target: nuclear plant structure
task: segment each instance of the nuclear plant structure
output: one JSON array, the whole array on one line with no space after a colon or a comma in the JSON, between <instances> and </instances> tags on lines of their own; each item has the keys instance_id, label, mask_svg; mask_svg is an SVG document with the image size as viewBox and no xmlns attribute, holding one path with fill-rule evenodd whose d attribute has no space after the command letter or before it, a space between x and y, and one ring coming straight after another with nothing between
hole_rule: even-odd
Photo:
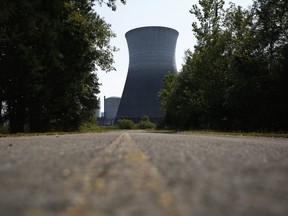
<instances>
[{"instance_id":1,"label":"nuclear plant structure","mask_svg":"<svg viewBox=\"0 0 288 216\"><path fill-rule=\"evenodd\" d=\"M169 72L175 73L177 72L175 57L175 52L177 40L179 34L176 30L166 27L150 26L148 27L143 27L134 29L129 31L125 34L128 46L129 54L129 66L125 85L116 118L119 119L130 119L136 123L140 121L143 116L148 116L152 122L158 122L162 120L163 116L163 112L161 109L161 104L158 96L159 92L163 85L164 76Z\"/></svg>"},{"instance_id":2,"label":"nuclear plant structure","mask_svg":"<svg viewBox=\"0 0 288 216\"><path fill-rule=\"evenodd\" d=\"M104 97L104 125L113 125L115 120L118 109L121 99L120 97L110 97L108 98Z\"/></svg>"}]
</instances>

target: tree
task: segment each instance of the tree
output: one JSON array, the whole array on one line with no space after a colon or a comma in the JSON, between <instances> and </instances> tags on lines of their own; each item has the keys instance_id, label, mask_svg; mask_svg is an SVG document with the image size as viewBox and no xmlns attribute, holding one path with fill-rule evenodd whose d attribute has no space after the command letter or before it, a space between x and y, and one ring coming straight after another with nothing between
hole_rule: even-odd
<instances>
[{"instance_id":1,"label":"tree","mask_svg":"<svg viewBox=\"0 0 288 216\"><path fill-rule=\"evenodd\" d=\"M29 1L15 0L11 1L2 0L0 4L0 26L1 30L0 45L0 103L7 106L6 112L0 114L9 121L11 132L22 132L25 128L31 131L64 130L76 130L82 122L89 118L98 104L96 95L99 91L99 85L97 76L95 72L99 69L108 71L112 69L114 47L109 46L110 38L115 36L110 27L93 9L94 3L106 4L114 10L116 9L116 0L105 2L101 0L93 1L54 0L48 1L39 0Z\"/></svg>"},{"instance_id":2,"label":"tree","mask_svg":"<svg viewBox=\"0 0 288 216\"><path fill-rule=\"evenodd\" d=\"M261 65L263 65L263 69L269 78L270 88L268 103L261 107L261 113L267 116L265 124L272 130L280 130L287 129L287 125L288 115L286 111L288 107L287 84L288 79L287 72L287 57L288 37L288 2L283 0L278 1L272 0L258 0L254 2L253 9L257 19L257 26L256 30L259 46L257 50L257 53L261 61Z\"/></svg>"},{"instance_id":3,"label":"tree","mask_svg":"<svg viewBox=\"0 0 288 216\"><path fill-rule=\"evenodd\" d=\"M117 3L116 5L117 1L118 0L108 0L108 2L103 0L97 0L100 5L102 5L104 3L114 11L117 9ZM121 3L126 4L126 0L121 0Z\"/></svg>"},{"instance_id":4,"label":"tree","mask_svg":"<svg viewBox=\"0 0 288 216\"><path fill-rule=\"evenodd\" d=\"M225 54L226 44L226 36L221 28L221 23L223 19L223 9L224 1L220 0L203 0L199 2L201 9L195 4L190 12L195 15L199 22L192 24L194 34L197 39L197 44L195 47L194 53L190 53L188 57L185 65L179 78L180 85L183 92L182 94L182 111L178 112L185 114L182 119L186 122L183 127L197 127L201 125L204 127L212 128L217 126L223 117L221 107L223 103L222 95L225 87L224 78L227 66L227 58Z\"/></svg>"},{"instance_id":5,"label":"tree","mask_svg":"<svg viewBox=\"0 0 288 216\"><path fill-rule=\"evenodd\" d=\"M223 1L211 0L199 0L200 8L195 4L190 12L195 15L199 22L192 25L197 42L193 52L189 51L184 65L181 72L177 75L167 77L164 87L160 94L166 117L166 123L178 128L224 129L229 130L287 130L287 111L288 106L287 99L287 51L287 19L287 1L259 0L255 1L253 7L247 10L232 4L228 9L223 10Z\"/></svg>"}]
</instances>

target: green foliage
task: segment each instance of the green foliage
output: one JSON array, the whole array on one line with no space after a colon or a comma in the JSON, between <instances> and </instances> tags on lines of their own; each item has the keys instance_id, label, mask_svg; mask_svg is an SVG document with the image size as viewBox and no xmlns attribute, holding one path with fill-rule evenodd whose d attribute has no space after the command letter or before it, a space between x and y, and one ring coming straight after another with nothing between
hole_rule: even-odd
<instances>
[{"instance_id":1,"label":"green foliage","mask_svg":"<svg viewBox=\"0 0 288 216\"><path fill-rule=\"evenodd\" d=\"M154 122L146 121L140 121L138 124L138 128L141 129L155 129L156 128L156 124L152 123Z\"/></svg>"},{"instance_id":2,"label":"green foliage","mask_svg":"<svg viewBox=\"0 0 288 216\"><path fill-rule=\"evenodd\" d=\"M136 127L132 120L126 119L118 119L117 122L117 127L120 129L134 129Z\"/></svg>"},{"instance_id":3,"label":"green foliage","mask_svg":"<svg viewBox=\"0 0 288 216\"><path fill-rule=\"evenodd\" d=\"M96 123L96 119L97 119L95 114L93 115L86 121L82 123L79 129L82 132L89 132L98 131L99 129L99 128Z\"/></svg>"},{"instance_id":4,"label":"green foliage","mask_svg":"<svg viewBox=\"0 0 288 216\"><path fill-rule=\"evenodd\" d=\"M79 129L80 132L96 132L100 130L102 130L94 123L95 124L91 123L85 123L81 124L81 125Z\"/></svg>"},{"instance_id":5,"label":"green foliage","mask_svg":"<svg viewBox=\"0 0 288 216\"><path fill-rule=\"evenodd\" d=\"M143 116L141 120L144 121L150 121L150 120L149 116L145 115L146 116Z\"/></svg>"},{"instance_id":6,"label":"green foliage","mask_svg":"<svg viewBox=\"0 0 288 216\"><path fill-rule=\"evenodd\" d=\"M98 103L96 95L99 91L99 84L95 71L99 70L112 71L113 55L115 48L110 46L110 39L115 36L110 27L93 9L94 2L104 3L100 0L94 1L84 1L56 0L44 1L40 0L30 1L14 0L16 1L0 1L0 89L1 119L8 120L11 132L23 132L26 126L31 131L71 131L79 129L81 123L88 120L96 108ZM108 6L115 8L115 0L108 0ZM1 108L3 104L7 106L5 110Z\"/></svg>"},{"instance_id":7,"label":"green foliage","mask_svg":"<svg viewBox=\"0 0 288 216\"><path fill-rule=\"evenodd\" d=\"M187 51L185 63L180 74L167 76L164 83L164 89L159 93L165 113L165 124L172 127L185 129L190 128L202 129L231 130L287 130L288 109L287 84L288 78L287 74L288 26L288 21L287 1L257 0L251 9L246 10L233 4L227 9L223 10L223 1L217 0L210 1L199 0L200 9L195 4L190 12L200 21L193 23L193 31L198 41L194 51Z\"/></svg>"},{"instance_id":8,"label":"green foliage","mask_svg":"<svg viewBox=\"0 0 288 216\"><path fill-rule=\"evenodd\" d=\"M156 124L155 124L152 122L150 120L148 116L144 116L140 122L137 124L139 125L137 125L139 129L154 129L156 128Z\"/></svg>"},{"instance_id":9,"label":"green foliage","mask_svg":"<svg viewBox=\"0 0 288 216\"><path fill-rule=\"evenodd\" d=\"M101 5L104 3L114 11L117 9L117 3L116 5L117 1L118 0L108 0L108 2L103 0L95 0ZM121 3L126 4L126 0L121 0Z\"/></svg>"},{"instance_id":10,"label":"green foliage","mask_svg":"<svg viewBox=\"0 0 288 216\"><path fill-rule=\"evenodd\" d=\"M9 129L8 126L4 125L0 125L0 134L5 134L9 133Z\"/></svg>"}]
</instances>

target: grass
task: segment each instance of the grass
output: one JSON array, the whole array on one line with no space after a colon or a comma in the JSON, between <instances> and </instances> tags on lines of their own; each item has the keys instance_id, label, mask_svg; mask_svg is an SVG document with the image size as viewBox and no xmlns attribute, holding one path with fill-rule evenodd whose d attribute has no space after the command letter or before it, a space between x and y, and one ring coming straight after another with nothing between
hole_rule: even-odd
<instances>
[{"instance_id":1,"label":"grass","mask_svg":"<svg viewBox=\"0 0 288 216\"><path fill-rule=\"evenodd\" d=\"M72 132L47 132L39 133L41 132L37 133L36 132L34 133L11 133L13 134L9 133L0 133L0 138L5 137L22 137L26 136L24 137L33 136L42 136L55 135L59 135L68 134Z\"/></svg>"},{"instance_id":2,"label":"grass","mask_svg":"<svg viewBox=\"0 0 288 216\"><path fill-rule=\"evenodd\" d=\"M240 131L230 132L219 131L205 130L193 130L183 131L173 130L153 129L149 129L149 131L157 133L168 133L189 134L194 134L215 135L221 135L242 136L264 137L284 138L288 138L288 133L280 132L244 132ZM0 138L3 137L12 137L31 136L35 136L62 135L66 134L85 133L103 133L111 131L120 130L122 130L115 126L98 126L94 124L88 124L90 123L82 125L78 131L68 132L55 132L33 133L22 133L10 134L6 132L0 131Z\"/></svg>"},{"instance_id":3,"label":"grass","mask_svg":"<svg viewBox=\"0 0 288 216\"><path fill-rule=\"evenodd\" d=\"M94 125L92 127L91 125L89 126L85 125L87 126L81 126L79 130L75 131L67 132L56 132L58 131L52 132L37 132L29 133L31 132L25 133L12 133L14 134L6 133L7 132L3 133L0 132L0 138L3 137L11 137L36 136L44 136L63 135L67 134L86 133L102 133L112 131L118 129L115 127L102 127Z\"/></svg>"},{"instance_id":4,"label":"grass","mask_svg":"<svg viewBox=\"0 0 288 216\"><path fill-rule=\"evenodd\" d=\"M92 132L93 133L98 133L107 132L112 130L116 130L118 128L111 126L104 126L106 127L95 125L97 124L90 123L86 123L82 125L81 124L79 131L77 131L75 132L86 133Z\"/></svg>"},{"instance_id":5,"label":"grass","mask_svg":"<svg viewBox=\"0 0 288 216\"><path fill-rule=\"evenodd\" d=\"M177 131L177 133L190 134L199 134L216 135L223 135L240 136L247 136L262 137L266 137L283 138L288 138L288 133L278 132L247 132L237 131L233 132L217 131L204 130L196 131L190 130L192 131Z\"/></svg>"}]
</instances>

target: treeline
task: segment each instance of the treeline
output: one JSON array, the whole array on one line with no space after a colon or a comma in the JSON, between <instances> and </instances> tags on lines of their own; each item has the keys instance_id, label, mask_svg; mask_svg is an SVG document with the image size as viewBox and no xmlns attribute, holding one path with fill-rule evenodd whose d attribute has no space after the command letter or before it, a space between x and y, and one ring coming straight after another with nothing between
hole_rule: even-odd
<instances>
[{"instance_id":1,"label":"treeline","mask_svg":"<svg viewBox=\"0 0 288 216\"><path fill-rule=\"evenodd\" d=\"M73 0L0 0L0 110L1 114L0 125L8 125L10 132L59 131L66 131L77 130L82 123L91 118L97 106L98 102L96 95L99 91L99 85L97 76L95 72L99 69L107 71L112 70L113 57L112 53L116 48L109 46L110 39L115 36L110 27L92 8L96 5L103 4L104 0L85 0L81 1ZM116 0L110 0L105 3L114 10L116 9ZM125 0L120 1L125 4Z\"/></svg>"},{"instance_id":2,"label":"treeline","mask_svg":"<svg viewBox=\"0 0 288 216\"><path fill-rule=\"evenodd\" d=\"M185 62L180 73L176 74L170 74L165 78L164 89L159 93L165 113L165 125L172 128L189 129L244 130L287 131L288 127L288 0L255 0L252 6L248 9L244 9L231 3L225 10L223 0L199 0L199 6L194 5L190 12L197 18L198 22L193 23L193 31L198 42L193 52L187 50Z\"/></svg>"}]
</instances>

